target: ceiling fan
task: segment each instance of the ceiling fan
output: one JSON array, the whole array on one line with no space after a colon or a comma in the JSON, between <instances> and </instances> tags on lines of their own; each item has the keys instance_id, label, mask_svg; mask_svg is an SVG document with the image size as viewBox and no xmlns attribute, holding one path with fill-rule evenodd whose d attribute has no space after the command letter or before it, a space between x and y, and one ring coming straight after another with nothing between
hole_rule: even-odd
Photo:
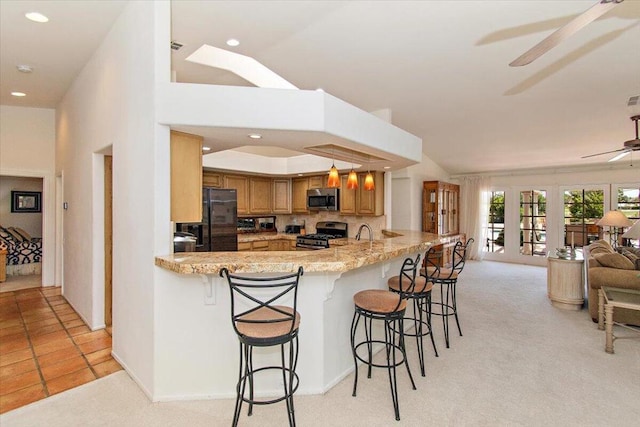
<instances>
[{"instance_id":1,"label":"ceiling fan","mask_svg":"<svg viewBox=\"0 0 640 427\"><path fill-rule=\"evenodd\" d=\"M622 149L615 150L594 154L581 157L586 158L617 152L619 153L608 161L610 162L618 160L624 157L630 153L634 151L640 151L640 140L639 135L638 122L640 119L640 115L635 115L630 118L635 122L635 138L624 142Z\"/></svg>"},{"instance_id":2,"label":"ceiling fan","mask_svg":"<svg viewBox=\"0 0 640 427\"><path fill-rule=\"evenodd\" d=\"M574 34L587 25L612 9L625 0L601 0L590 8L553 33L530 49L515 60L508 65L514 67L527 65L560 43Z\"/></svg>"}]
</instances>

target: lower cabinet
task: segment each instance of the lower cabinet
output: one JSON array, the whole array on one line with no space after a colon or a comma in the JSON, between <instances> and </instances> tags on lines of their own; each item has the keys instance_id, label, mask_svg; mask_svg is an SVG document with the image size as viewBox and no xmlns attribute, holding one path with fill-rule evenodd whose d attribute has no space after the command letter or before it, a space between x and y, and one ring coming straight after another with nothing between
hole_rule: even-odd
<instances>
[{"instance_id":1,"label":"lower cabinet","mask_svg":"<svg viewBox=\"0 0 640 427\"><path fill-rule=\"evenodd\" d=\"M287 239L276 239L272 240L258 240L251 242L238 242L238 251L287 251L296 249L296 241Z\"/></svg>"}]
</instances>

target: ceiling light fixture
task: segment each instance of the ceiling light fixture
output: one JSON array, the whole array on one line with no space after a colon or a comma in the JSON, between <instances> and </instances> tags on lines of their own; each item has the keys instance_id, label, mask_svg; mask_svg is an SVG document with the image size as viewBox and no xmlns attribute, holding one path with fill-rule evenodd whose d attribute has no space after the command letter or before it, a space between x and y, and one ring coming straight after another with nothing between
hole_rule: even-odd
<instances>
[{"instance_id":1,"label":"ceiling light fixture","mask_svg":"<svg viewBox=\"0 0 640 427\"><path fill-rule=\"evenodd\" d=\"M24 65L20 64L22 65L17 65L16 67L19 72L26 73L30 73L33 71L33 67L32 67L28 65Z\"/></svg>"},{"instance_id":2,"label":"ceiling light fixture","mask_svg":"<svg viewBox=\"0 0 640 427\"><path fill-rule=\"evenodd\" d=\"M211 149L210 147L204 146L202 148L203 151L210 151Z\"/></svg>"},{"instance_id":3,"label":"ceiling light fixture","mask_svg":"<svg viewBox=\"0 0 640 427\"><path fill-rule=\"evenodd\" d=\"M25 14L25 17L30 20L34 22L43 23L45 23L49 21L48 17L40 13L36 12L30 12Z\"/></svg>"},{"instance_id":4,"label":"ceiling light fixture","mask_svg":"<svg viewBox=\"0 0 640 427\"><path fill-rule=\"evenodd\" d=\"M25 97L26 95L25 93L21 92L11 92L11 95L17 97Z\"/></svg>"},{"instance_id":5,"label":"ceiling light fixture","mask_svg":"<svg viewBox=\"0 0 640 427\"><path fill-rule=\"evenodd\" d=\"M375 186L374 179L372 174L369 170L366 176L364 184L364 189L368 191L372 191L375 190Z\"/></svg>"},{"instance_id":6,"label":"ceiling light fixture","mask_svg":"<svg viewBox=\"0 0 640 427\"><path fill-rule=\"evenodd\" d=\"M327 185L330 188L336 188L340 187L340 179L338 171L334 163L333 154L332 156L332 165L330 169L328 178Z\"/></svg>"},{"instance_id":7,"label":"ceiling light fixture","mask_svg":"<svg viewBox=\"0 0 640 427\"><path fill-rule=\"evenodd\" d=\"M234 38L231 38L226 41L226 45L234 47L239 46L240 43L239 40L238 40Z\"/></svg>"},{"instance_id":8,"label":"ceiling light fixture","mask_svg":"<svg viewBox=\"0 0 640 427\"><path fill-rule=\"evenodd\" d=\"M262 135L261 134L253 133L251 134L249 134L248 137L252 139L261 139L262 137Z\"/></svg>"},{"instance_id":9,"label":"ceiling light fixture","mask_svg":"<svg viewBox=\"0 0 640 427\"><path fill-rule=\"evenodd\" d=\"M391 166L384 166L384 169L388 169L387 170L391 168Z\"/></svg>"},{"instance_id":10,"label":"ceiling light fixture","mask_svg":"<svg viewBox=\"0 0 640 427\"><path fill-rule=\"evenodd\" d=\"M351 170L348 175L347 182L347 189L354 190L358 189L358 177L353 168L353 155L351 165L352 166Z\"/></svg>"}]
</instances>

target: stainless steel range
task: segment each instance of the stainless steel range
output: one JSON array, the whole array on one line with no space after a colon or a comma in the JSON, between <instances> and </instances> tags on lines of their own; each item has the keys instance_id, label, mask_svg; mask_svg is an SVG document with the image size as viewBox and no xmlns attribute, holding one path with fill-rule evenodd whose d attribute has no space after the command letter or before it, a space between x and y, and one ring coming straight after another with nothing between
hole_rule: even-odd
<instances>
[{"instance_id":1,"label":"stainless steel range","mask_svg":"<svg viewBox=\"0 0 640 427\"><path fill-rule=\"evenodd\" d=\"M330 222L324 221L316 223L316 234L313 234L298 236L296 240L296 247L306 249L323 249L331 247L329 241L332 239L348 237L348 224L341 222Z\"/></svg>"}]
</instances>

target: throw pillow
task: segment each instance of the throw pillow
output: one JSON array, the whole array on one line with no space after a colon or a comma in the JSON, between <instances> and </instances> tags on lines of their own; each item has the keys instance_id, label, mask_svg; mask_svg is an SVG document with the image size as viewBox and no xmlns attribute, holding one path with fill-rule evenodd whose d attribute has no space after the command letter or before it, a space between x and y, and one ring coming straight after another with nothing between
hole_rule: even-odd
<instances>
[{"instance_id":1,"label":"throw pillow","mask_svg":"<svg viewBox=\"0 0 640 427\"><path fill-rule=\"evenodd\" d=\"M589 253L594 256L597 254L607 254L614 253L613 250L610 245L606 244L601 244L597 242L595 242L590 245L589 246Z\"/></svg>"},{"instance_id":2,"label":"throw pillow","mask_svg":"<svg viewBox=\"0 0 640 427\"><path fill-rule=\"evenodd\" d=\"M616 253L605 254L604 252L600 254L595 254L594 257L602 266L620 269L634 270L636 265L623 255Z\"/></svg>"},{"instance_id":3,"label":"throw pillow","mask_svg":"<svg viewBox=\"0 0 640 427\"><path fill-rule=\"evenodd\" d=\"M17 233L13 227L9 227L7 230L8 233L12 236L15 241L19 242L23 242L24 240L22 236L18 233Z\"/></svg>"},{"instance_id":4,"label":"throw pillow","mask_svg":"<svg viewBox=\"0 0 640 427\"><path fill-rule=\"evenodd\" d=\"M28 242L32 240L32 239L31 235L21 228L17 227L12 227L12 229L20 235L21 235L24 240Z\"/></svg>"}]
</instances>

